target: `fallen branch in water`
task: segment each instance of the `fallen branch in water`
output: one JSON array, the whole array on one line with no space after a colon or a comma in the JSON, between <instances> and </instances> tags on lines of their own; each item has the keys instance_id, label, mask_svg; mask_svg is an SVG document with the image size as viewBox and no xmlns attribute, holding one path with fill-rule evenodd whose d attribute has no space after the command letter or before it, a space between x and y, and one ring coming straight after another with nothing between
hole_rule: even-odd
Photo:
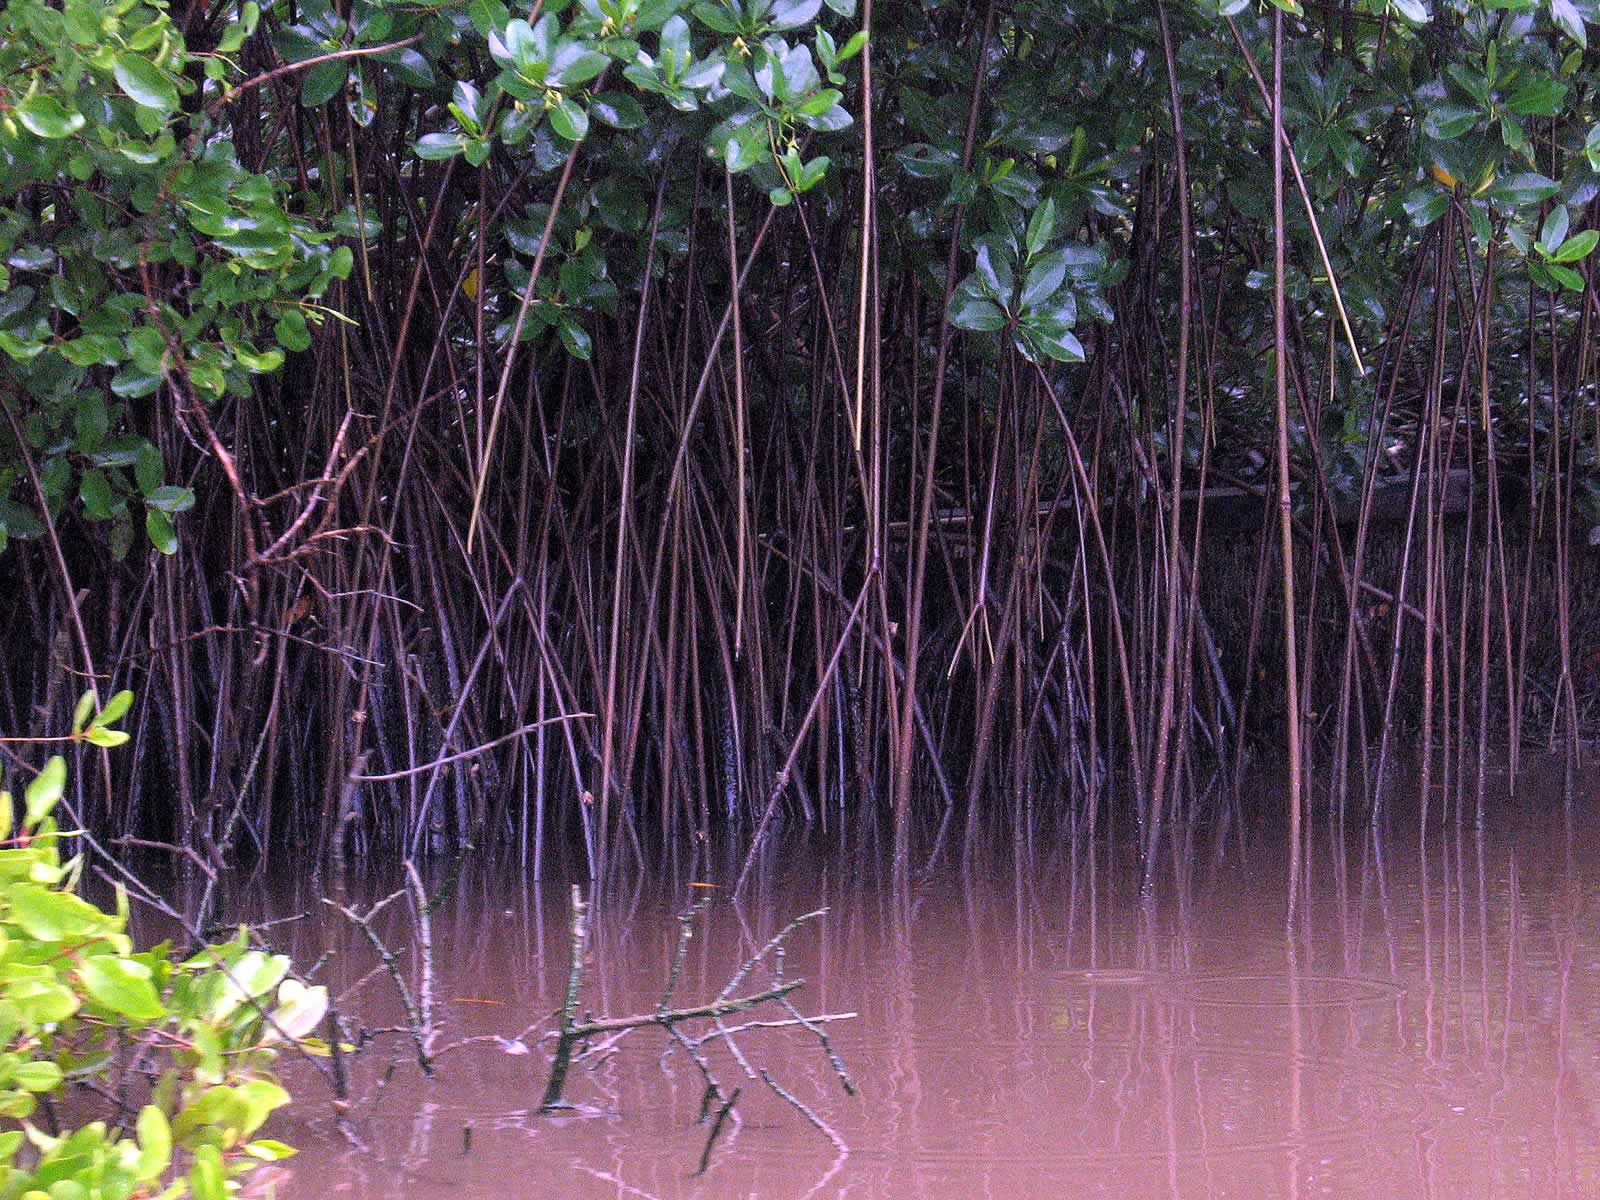
<instances>
[{"instance_id":1,"label":"fallen branch in water","mask_svg":"<svg viewBox=\"0 0 1600 1200\"><path fill-rule=\"evenodd\" d=\"M617 1017L578 1017L589 934L589 907L579 887L573 886L567 984L557 1023L550 1073L538 1110L547 1113L570 1107L563 1097L572 1062L593 1051L585 1043L598 1035L610 1035L599 1049L607 1049L633 1029L660 1027L671 1041L666 1050L683 1049L706 1082L698 1121L715 1116L696 1173L705 1172L715 1143L730 1115L737 1124L733 1108L742 1089L724 1090L702 1048L709 1042L723 1043L750 1079L759 1079L842 1149L842 1140L814 1111L776 1081L767 1070L753 1067L735 1042L735 1035L759 1029L799 1027L816 1036L845 1093L854 1095L856 1089L822 1027L829 1022L855 1017L854 1012L804 1016L789 999L806 981L783 978L784 942L798 927L826 912L823 908L796 918L739 967L716 997L702 1005L674 1006L674 999L696 920L707 906L704 899L679 916L679 935L662 1001L653 1012ZM754 1020L730 1026L722 1019L769 1004L781 1006L790 1016L782 1019ZM737 996L734 992L757 967L770 965L774 978L769 986ZM694 1038L678 1027L695 1021L711 1021L713 1028Z\"/></svg>"},{"instance_id":2,"label":"fallen branch in water","mask_svg":"<svg viewBox=\"0 0 1600 1200\"><path fill-rule=\"evenodd\" d=\"M414 871L408 884L375 903L363 914L330 898L323 898L323 903L333 908L358 928L370 943L393 982L402 1004L407 1020L406 1030L412 1040L418 1065L425 1075L433 1075L431 1012L432 991L430 938L424 937L425 954L422 987L423 1004L419 1004L399 967L399 953L388 946L373 927L372 922L388 905L408 895ZM421 912L425 920L427 907L423 904Z\"/></svg>"}]
</instances>

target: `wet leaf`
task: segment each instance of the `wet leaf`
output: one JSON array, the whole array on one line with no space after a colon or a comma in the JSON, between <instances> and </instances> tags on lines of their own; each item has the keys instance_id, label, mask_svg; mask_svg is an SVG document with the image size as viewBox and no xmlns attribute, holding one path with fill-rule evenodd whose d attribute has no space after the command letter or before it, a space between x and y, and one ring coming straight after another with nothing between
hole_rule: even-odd
<instances>
[{"instance_id":1,"label":"wet leaf","mask_svg":"<svg viewBox=\"0 0 1600 1200\"><path fill-rule=\"evenodd\" d=\"M963 296L958 292L952 300L949 316L951 323L959 329L981 332L993 332L1005 327L1005 317L1000 308L990 301Z\"/></svg>"},{"instance_id":2,"label":"wet leaf","mask_svg":"<svg viewBox=\"0 0 1600 1200\"><path fill-rule=\"evenodd\" d=\"M59 139L67 137L82 129L86 122L85 118L81 113L66 108L55 97L48 95L33 95L15 108L16 116L23 126L40 138Z\"/></svg>"},{"instance_id":3,"label":"wet leaf","mask_svg":"<svg viewBox=\"0 0 1600 1200\"><path fill-rule=\"evenodd\" d=\"M146 533L153 547L162 554L170 556L177 552L178 546L174 528L168 515L156 509L149 509L146 514Z\"/></svg>"},{"instance_id":4,"label":"wet leaf","mask_svg":"<svg viewBox=\"0 0 1600 1200\"><path fill-rule=\"evenodd\" d=\"M125 53L117 56L113 70L117 83L135 102L164 116L176 111L179 106L179 97L175 86L151 61L136 53Z\"/></svg>"}]
</instances>

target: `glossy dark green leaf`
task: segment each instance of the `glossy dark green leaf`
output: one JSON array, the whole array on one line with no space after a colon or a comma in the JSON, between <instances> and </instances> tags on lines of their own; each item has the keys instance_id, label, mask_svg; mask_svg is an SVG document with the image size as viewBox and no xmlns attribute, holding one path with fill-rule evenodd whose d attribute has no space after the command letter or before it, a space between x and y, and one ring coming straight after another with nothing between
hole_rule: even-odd
<instances>
[{"instance_id":1,"label":"glossy dark green leaf","mask_svg":"<svg viewBox=\"0 0 1600 1200\"><path fill-rule=\"evenodd\" d=\"M1568 89L1566 84L1556 79L1544 78L1530 80L1515 91L1506 102L1508 109L1520 115L1551 116L1558 112L1566 96Z\"/></svg>"},{"instance_id":2,"label":"glossy dark green leaf","mask_svg":"<svg viewBox=\"0 0 1600 1200\"><path fill-rule=\"evenodd\" d=\"M590 101L589 112L592 117L611 127L625 130L640 128L646 123L646 115L640 103L625 92L606 92L597 95Z\"/></svg>"},{"instance_id":3,"label":"glossy dark green leaf","mask_svg":"<svg viewBox=\"0 0 1600 1200\"><path fill-rule=\"evenodd\" d=\"M593 348L591 339L587 332L574 322L563 320L558 327L559 338L566 349L573 357L586 361L592 358Z\"/></svg>"},{"instance_id":4,"label":"glossy dark green leaf","mask_svg":"<svg viewBox=\"0 0 1600 1200\"><path fill-rule=\"evenodd\" d=\"M546 81L551 87L572 88L587 82L599 75L609 64L610 60L606 55L589 49L577 42L567 41L558 45L551 59Z\"/></svg>"},{"instance_id":5,"label":"glossy dark green leaf","mask_svg":"<svg viewBox=\"0 0 1600 1200\"><path fill-rule=\"evenodd\" d=\"M172 81L148 59L137 53L123 53L116 57L113 70L118 86L141 106L151 109L165 116L177 110L179 103L177 90Z\"/></svg>"},{"instance_id":6,"label":"glossy dark green leaf","mask_svg":"<svg viewBox=\"0 0 1600 1200\"><path fill-rule=\"evenodd\" d=\"M466 140L460 133L432 133L424 135L413 144L413 152L420 158L427 160L441 160L450 158L462 152L466 144Z\"/></svg>"},{"instance_id":7,"label":"glossy dark green leaf","mask_svg":"<svg viewBox=\"0 0 1600 1200\"><path fill-rule=\"evenodd\" d=\"M509 10L502 0L469 0L467 11L470 20L480 34L486 36L490 33L504 28L509 18Z\"/></svg>"},{"instance_id":8,"label":"glossy dark green leaf","mask_svg":"<svg viewBox=\"0 0 1600 1200\"><path fill-rule=\"evenodd\" d=\"M1451 198L1449 193L1432 187L1414 189L1403 198L1403 209L1414 225L1419 227L1428 225L1441 217L1448 208Z\"/></svg>"},{"instance_id":9,"label":"glossy dark green leaf","mask_svg":"<svg viewBox=\"0 0 1600 1200\"><path fill-rule=\"evenodd\" d=\"M1031 308L1047 300L1060 288L1066 277L1066 266L1065 255L1057 252L1041 256L1030 268L1026 276L1020 302L1024 309Z\"/></svg>"},{"instance_id":10,"label":"glossy dark green leaf","mask_svg":"<svg viewBox=\"0 0 1600 1200\"><path fill-rule=\"evenodd\" d=\"M1555 263L1569 263L1581 260L1589 255L1600 240L1600 231L1586 230L1567 238L1551 256Z\"/></svg>"},{"instance_id":11,"label":"glossy dark green leaf","mask_svg":"<svg viewBox=\"0 0 1600 1200\"><path fill-rule=\"evenodd\" d=\"M1448 140L1456 138L1470 131L1484 114L1478 109L1446 101L1430 109L1423 120L1423 131L1430 137L1440 140Z\"/></svg>"},{"instance_id":12,"label":"glossy dark green leaf","mask_svg":"<svg viewBox=\"0 0 1600 1200\"><path fill-rule=\"evenodd\" d=\"M36 136L47 139L59 139L68 137L82 129L86 122L85 117L75 110L66 108L56 97L46 94L37 94L27 98L14 109L15 115L22 125Z\"/></svg>"},{"instance_id":13,"label":"glossy dark green leaf","mask_svg":"<svg viewBox=\"0 0 1600 1200\"><path fill-rule=\"evenodd\" d=\"M1005 327L1005 317L1000 308L990 301L963 296L958 293L952 300L948 316L952 325L959 329L980 332L993 332Z\"/></svg>"},{"instance_id":14,"label":"glossy dark green leaf","mask_svg":"<svg viewBox=\"0 0 1600 1200\"><path fill-rule=\"evenodd\" d=\"M1548 268L1549 273L1561 288L1576 294L1582 294L1586 289L1586 282L1580 273L1568 266L1551 264Z\"/></svg>"},{"instance_id":15,"label":"glossy dark green leaf","mask_svg":"<svg viewBox=\"0 0 1600 1200\"><path fill-rule=\"evenodd\" d=\"M580 104L570 98L563 98L548 110L547 116L553 130L561 137L570 142L580 142L588 133L588 115Z\"/></svg>"},{"instance_id":16,"label":"glossy dark green leaf","mask_svg":"<svg viewBox=\"0 0 1600 1200\"><path fill-rule=\"evenodd\" d=\"M111 518L116 501L115 495L103 472L91 469L81 473L79 484L79 494L86 516L92 520L105 520Z\"/></svg>"},{"instance_id":17,"label":"glossy dark green leaf","mask_svg":"<svg viewBox=\"0 0 1600 1200\"><path fill-rule=\"evenodd\" d=\"M346 83L350 70L348 60L339 59L320 63L305 71L301 89L301 103L308 108L320 107L338 95Z\"/></svg>"},{"instance_id":18,"label":"glossy dark green leaf","mask_svg":"<svg viewBox=\"0 0 1600 1200\"><path fill-rule=\"evenodd\" d=\"M814 21L822 6L822 0L776 0L772 7L768 20L773 28L781 30L795 29Z\"/></svg>"},{"instance_id":19,"label":"glossy dark green leaf","mask_svg":"<svg viewBox=\"0 0 1600 1200\"><path fill-rule=\"evenodd\" d=\"M144 498L148 507L172 514L187 511L193 507L196 498L191 489L169 485L163 485L146 494Z\"/></svg>"},{"instance_id":20,"label":"glossy dark green leaf","mask_svg":"<svg viewBox=\"0 0 1600 1200\"><path fill-rule=\"evenodd\" d=\"M175 531L170 516L156 509L148 509L146 513L146 532L152 546L164 555L174 555L178 547Z\"/></svg>"},{"instance_id":21,"label":"glossy dark green leaf","mask_svg":"<svg viewBox=\"0 0 1600 1200\"><path fill-rule=\"evenodd\" d=\"M739 29L738 20L723 3L708 1L694 5L692 11L697 19L708 28L720 34L736 34Z\"/></svg>"},{"instance_id":22,"label":"glossy dark green leaf","mask_svg":"<svg viewBox=\"0 0 1600 1200\"><path fill-rule=\"evenodd\" d=\"M1584 16L1573 0L1550 0L1550 11L1552 19L1562 31L1582 48L1587 48L1587 39Z\"/></svg>"},{"instance_id":23,"label":"glossy dark green leaf","mask_svg":"<svg viewBox=\"0 0 1600 1200\"><path fill-rule=\"evenodd\" d=\"M292 309L284 313L274 325L274 333L279 345L288 351L295 352L307 350L313 343L304 314L298 310Z\"/></svg>"},{"instance_id":24,"label":"glossy dark green leaf","mask_svg":"<svg viewBox=\"0 0 1600 1200\"><path fill-rule=\"evenodd\" d=\"M1503 207L1521 207L1540 203L1558 193L1560 189L1558 184L1544 175L1530 172L1511 176L1496 183L1487 193L1490 199Z\"/></svg>"}]
</instances>

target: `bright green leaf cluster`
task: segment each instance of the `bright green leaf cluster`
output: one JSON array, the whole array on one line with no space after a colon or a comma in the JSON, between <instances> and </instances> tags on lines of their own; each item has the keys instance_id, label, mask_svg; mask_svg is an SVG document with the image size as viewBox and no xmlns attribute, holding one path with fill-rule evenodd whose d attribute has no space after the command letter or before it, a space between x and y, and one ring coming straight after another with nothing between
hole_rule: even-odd
<instances>
[{"instance_id":1,"label":"bright green leaf cluster","mask_svg":"<svg viewBox=\"0 0 1600 1200\"><path fill-rule=\"evenodd\" d=\"M0 789L0 1195L124 1199L140 1195L221 1199L254 1168L293 1153L279 1141L254 1139L263 1122L289 1097L271 1076L275 1040L306 1038L327 1013L327 992L287 977L288 959L252 948L245 934L174 964L160 948L136 953L126 931L126 902L119 893L117 911L105 912L74 894L80 859L61 860L61 848L72 836L59 830L54 815L67 783L64 759L54 756L26 787L20 826L11 793ZM132 1129L97 1120L51 1135L32 1120L41 1100L64 1098L82 1078L91 1080L130 1055L139 1059L139 1075L156 1080L143 1097L129 1095L139 1107ZM74 731L89 740L128 710L132 694L123 691L96 714L90 697L75 712Z\"/></svg>"}]
</instances>

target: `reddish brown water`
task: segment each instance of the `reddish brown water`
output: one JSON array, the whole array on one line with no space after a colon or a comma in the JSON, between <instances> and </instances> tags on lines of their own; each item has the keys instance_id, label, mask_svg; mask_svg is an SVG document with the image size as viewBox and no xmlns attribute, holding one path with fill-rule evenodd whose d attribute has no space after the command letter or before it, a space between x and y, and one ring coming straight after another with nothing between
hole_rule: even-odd
<instances>
[{"instance_id":1,"label":"reddish brown water","mask_svg":"<svg viewBox=\"0 0 1600 1200\"><path fill-rule=\"evenodd\" d=\"M795 938L784 969L809 981L796 999L805 1013L860 1013L827 1027L861 1094L847 1098L815 1041L792 1030L749 1031L739 1041L752 1067L765 1068L832 1130L826 1136L723 1053L712 1060L724 1082L745 1088L704 1177L693 1174L705 1142L699 1074L656 1030L640 1030L572 1076L573 1115L537 1115L546 1057L479 1043L444 1056L438 1079L423 1081L398 1039L364 1053L356 1069L354 1125L367 1149L352 1150L335 1130L314 1082L301 1084L307 1102L272 1128L304 1149L279 1196L472 1200L478 1197L1115 1197L1120 1200L1331 1196L1361 1200L1600 1196L1600 938L1594 898L1600 891L1600 824L1580 816L1570 828L1535 796L1533 812L1481 839L1447 826L1424 861L1412 832L1396 832L1382 861L1357 837L1343 861L1319 850L1302 938L1287 942L1278 853L1198 870L1188 901L1148 909L1073 885L1071 869L930 879L905 914L881 890L838 868L804 869L738 907L719 895L700 920L677 998L685 1003L715 996L736 963L796 914L826 904L829 914ZM468 881L435 926L442 1043L477 1034L511 1034L557 1008L566 960L567 893ZM650 1012L659 1001L682 899L642 894L601 907L584 1002L595 1013ZM336 980L359 979L375 959L349 930L308 921L287 928L303 961L329 946ZM399 1020L385 978L362 991L369 1024Z\"/></svg>"}]
</instances>

